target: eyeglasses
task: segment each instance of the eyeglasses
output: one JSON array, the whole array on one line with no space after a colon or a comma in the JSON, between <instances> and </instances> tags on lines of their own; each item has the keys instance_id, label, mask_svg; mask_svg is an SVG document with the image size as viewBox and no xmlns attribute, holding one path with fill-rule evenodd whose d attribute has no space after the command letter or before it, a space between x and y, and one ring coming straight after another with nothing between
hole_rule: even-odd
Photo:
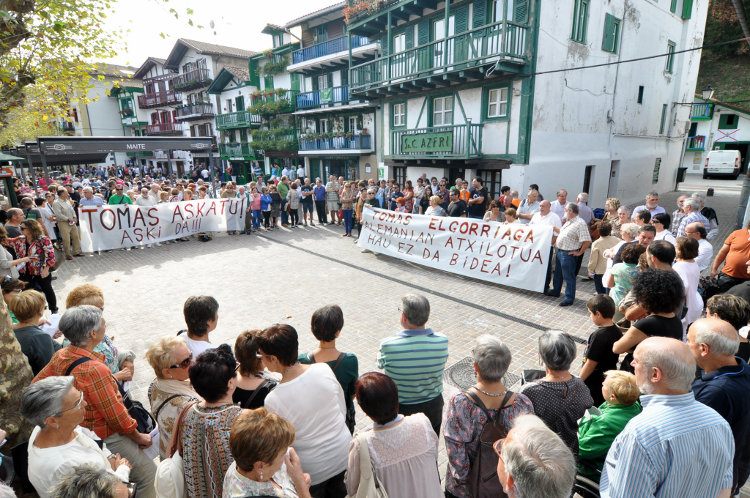
<instances>
[{"instance_id":1,"label":"eyeglasses","mask_svg":"<svg viewBox=\"0 0 750 498\"><path fill-rule=\"evenodd\" d=\"M176 364L170 366L169 369L183 368L187 368L191 363L193 356L191 352L190 355L185 359Z\"/></svg>"},{"instance_id":2,"label":"eyeglasses","mask_svg":"<svg viewBox=\"0 0 750 498\"><path fill-rule=\"evenodd\" d=\"M82 403L84 396L82 391L80 394L80 397L77 403L73 406L67 409L61 411L60 414L65 413L65 412L77 409Z\"/></svg>"},{"instance_id":3,"label":"eyeglasses","mask_svg":"<svg viewBox=\"0 0 750 498\"><path fill-rule=\"evenodd\" d=\"M506 438L503 438L498 440L493 443L493 449L499 458L502 458L501 453L505 439Z\"/></svg>"}]
</instances>

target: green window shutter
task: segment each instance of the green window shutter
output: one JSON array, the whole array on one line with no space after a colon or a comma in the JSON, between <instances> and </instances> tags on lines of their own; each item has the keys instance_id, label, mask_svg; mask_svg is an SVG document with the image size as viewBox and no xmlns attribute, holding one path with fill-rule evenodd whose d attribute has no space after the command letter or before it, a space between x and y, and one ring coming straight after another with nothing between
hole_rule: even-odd
<instances>
[{"instance_id":1,"label":"green window shutter","mask_svg":"<svg viewBox=\"0 0 750 498\"><path fill-rule=\"evenodd\" d=\"M343 86L347 86L348 84L348 70L346 69L342 69L341 72L341 85Z\"/></svg>"},{"instance_id":2,"label":"green window shutter","mask_svg":"<svg viewBox=\"0 0 750 498\"><path fill-rule=\"evenodd\" d=\"M572 40L581 43L586 43L586 37L588 18L589 0L575 0L574 16L573 21L573 25L571 37Z\"/></svg>"},{"instance_id":3,"label":"green window shutter","mask_svg":"<svg viewBox=\"0 0 750 498\"><path fill-rule=\"evenodd\" d=\"M327 76L328 84L328 88L332 88L333 86L333 73L328 73Z\"/></svg>"},{"instance_id":4,"label":"green window shutter","mask_svg":"<svg viewBox=\"0 0 750 498\"><path fill-rule=\"evenodd\" d=\"M264 88L267 89L273 89L274 87L274 83L273 76L265 76L264 79Z\"/></svg>"},{"instance_id":5,"label":"green window shutter","mask_svg":"<svg viewBox=\"0 0 750 498\"><path fill-rule=\"evenodd\" d=\"M693 0L683 0L683 5L682 18L685 19L690 19L691 17L693 4Z\"/></svg>"},{"instance_id":6,"label":"green window shutter","mask_svg":"<svg viewBox=\"0 0 750 498\"><path fill-rule=\"evenodd\" d=\"M295 73L291 73L290 76L291 86L291 90L295 91L299 91L300 89L300 78L299 74Z\"/></svg>"},{"instance_id":7,"label":"green window shutter","mask_svg":"<svg viewBox=\"0 0 750 498\"><path fill-rule=\"evenodd\" d=\"M487 23L486 16L487 18L487 0L475 0L473 6L473 29L484 25Z\"/></svg>"},{"instance_id":8,"label":"green window shutter","mask_svg":"<svg viewBox=\"0 0 750 498\"><path fill-rule=\"evenodd\" d=\"M516 0L514 8L513 18L514 22L521 23L528 23L528 12L529 8L528 4L528 0Z\"/></svg>"},{"instance_id":9,"label":"green window shutter","mask_svg":"<svg viewBox=\"0 0 750 498\"><path fill-rule=\"evenodd\" d=\"M468 22L469 6L467 3L456 8L454 12L455 32L457 35L468 32ZM454 38L453 58L455 62L465 61L467 57L469 41L469 35L463 35Z\"/></svg>"},{"instance_id":10,"label":"green window shutter","mask_svg":"<svg viewBox=\"0 0 750 498\"><path fill-rule=\"evenodd\" d=\"M382 55L387 57L390 53L389 46L390 48L391 41L385 33L380 39L380 43Z\"/></svg>"},{"instance_id":11,"label":"green window shutter","mask_svg":"<svg viewBox=\"0 0 750 498\"><path fill-rule=\"evenodd\" d=\"M455 21L455 33L458 34L462 33L468 30L468 12L469 8L468 4L464 4L454 9Z\"/></svg>"},{"instance_id":12,"label":"green window shutter","mask_svg":"<svg viewBox=\"0 0 750 498\"><path fill-rule=\"evenodd\" d=\"M676 12L677 6L677 0L671 0L670 9L671 12L674 13Z\"/></svg>"},{"instance_id":13,"label":"green window shutter","mask_svg":"<svg viewBox=\"0 0 750 498\"><path fill-rule=\"evenodd\" d=\"M663 134L664 132L667 118L667 114L668 106L667 104L664 104L662 110L659 134Z\"/></svg>"},{"instance_id":14,"label":"green window shutter","mask_svg":"<svg viewBox=\"0 0 750 498\"><path fill-rule=\"evenodd\" d=\"M259 77L257 69L257 60L250 60L248 68L249 70L249 82L251 86L259 87L260 85Z\"/></svg>"},{"instance_id":15,"label":"green window shutter","mask_svg":"<svg viewBox=\"0 0 750 498\"><path fill-rule=\"evenodd\" d=\"M431 68L433 64L431 47L427 46L417 50L418 66L420 70ZM429 19L422 19L418 24L418 38L417 45L421 46L430 42L430 23Z\"/></svg>"},{"instance_id":16,"label":"green window shutter","mask_svg":"<svg viewBox=\"0 0 750 498\"><path fill-rule=\"evenodd\" d=\"M602 50L609 52L616 53L618 48L618 43L620 20L610 14L606 14L605 21L602 45Z\"/></svg>"},{"instance_id":17,"label":"green window shutter","mask_svg":"<svg viewBox=\"0 0 750 498\"><path fill-rule=\"evenodd\" d=\"M414 47L414 26L408 26L405 31L405 49L409 49Z\"/></svg>"}]
</instances>

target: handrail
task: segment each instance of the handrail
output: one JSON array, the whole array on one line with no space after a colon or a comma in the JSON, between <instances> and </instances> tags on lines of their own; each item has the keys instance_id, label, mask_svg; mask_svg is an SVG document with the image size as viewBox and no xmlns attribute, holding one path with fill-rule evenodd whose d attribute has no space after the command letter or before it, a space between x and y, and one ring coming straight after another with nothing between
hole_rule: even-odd
<instances>
[{"instance_id":1,"label":"handrail","mask_svg":"<svg viewBox=\"0 0 750 498\"><path fill-rule=\"evenodd\" d=\"M402 157L433 157L472 158L481 156L482 136L482 124L467 124L436 126L423 128L391 130L391 155ZM403 152L402 147L402 137L412 135L445 133L450 132L450 150L444 150L445 147L434 147L434 150L429 150L429 146L423 150Z\"/></svg>"},{"instance_id":2,"label":"handrail","mask_svg":"<svg viewBox=\"0 0 750 498\"><path fill-rule=\"evenodd\" d=\"M322 89L317 91L307 92L298 94L296 98L297 106L298 109L317 107L321 105L339 103L347 103L349 100L349 88L347 84L346 86L341 86Z\"/></svg>"},{"instance_id":3,"label":"handrail","mask_svg":"<svg viewBox=\"0 0 750 498\"><path fill-rule=\"evenodd\" d=\"M369 38L365 36L352 36L350 41L349 36L343 36L322 42L297 50L292 53L293 65L348 50L350 43L352 49L369 44Z\"/></svg>"},{"instance_id":4,"label":"handrail","mask_svg":"<svg viewBox=\"0 0 750 498\"><path fill-rule=\"evenodd\" d=\"M244 111L240 111L216 115L215 120L217 128L240 127L254 125L261 125L261 117L246 110Z\"/></svg>"}]
</instances>

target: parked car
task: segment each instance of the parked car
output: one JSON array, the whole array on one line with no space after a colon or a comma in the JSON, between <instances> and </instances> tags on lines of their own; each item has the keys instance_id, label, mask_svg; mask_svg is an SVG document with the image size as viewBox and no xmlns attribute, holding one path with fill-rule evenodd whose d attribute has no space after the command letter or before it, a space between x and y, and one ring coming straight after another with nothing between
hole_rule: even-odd
<instances>
[{"instance_id":1,"label":"parked car","mask_svg":"<svg viewBox=\"0 0 750 498\"><path fill-rule=\"evenodd\" d=\"M739 150L712 150L707 155L703 170L703 179L708 178L710 176L731 176L735 179L739 177L742 159Z\"/></svg>"}]
</instances>

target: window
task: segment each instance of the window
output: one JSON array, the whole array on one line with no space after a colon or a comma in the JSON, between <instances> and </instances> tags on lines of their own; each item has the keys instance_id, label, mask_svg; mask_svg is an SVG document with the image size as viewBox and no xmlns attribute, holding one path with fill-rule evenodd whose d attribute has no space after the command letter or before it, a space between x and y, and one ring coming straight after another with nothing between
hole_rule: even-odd
<instances>
[{"instance_id":1,"label":"window","mask_svg":"<svg viewBox=\"0 0 750 498\"><path fill-rule=\"evenodd\" d=\"M406 103L393 103L392 106L392 127L401 127L406 125Z\"/></svg>"},{"instance_id":2,"label":"window","mask_svg":"<svg viewBox=\"0 0 750 498\"><path fill-rule=\"evenodd\" d=\"M594 165L586 165L584 173L584 180L583 184L582 191L586 193L590 192L591 183L592 175L594 169Z\"/></svg>"},{"instance_id":3,"label":"window","mask_svg":"<svg viewBox=\"0 0 750 498\"><path fill-rule=\"evenodd\" d=\"M406 167L393 167L393 178L399 186L404 186L406 179Z\"/></svg>"},{"instance_id":4,"label":"window","mask_svg":"<svg viewBox=\"0 0 750 498\"><path fill-rule=\"evenodd\" d=\"M314 41L317 43L321 43L327 41L328 37L328 35L327 30L325 25L321 26L319 26L315 28L314 37Z\"/></svg>"},{"instance_id":5,"label":"window","mask_svg":"<svg viewBox=\"0 0 750 498\"><path fill-rule=\"evenodd\" d=\"M329 78L329 74L322 74L317 76L318 88L320 90L324 89L329 88Z\"/></svg>"},{"instance_id":6,"label":"window","mask_svg":"<svg viewBox=\"0 0 750 498\"><path fill-rule=\"evenodd\" d=\"M663 134L664 132L666 123L668 106L667 104L664 104L662 108L661 118L660 125L659 134Z\"/></svg>"},{"instance_id":7,"label":"window","mask_svg":"<svg viewBox=\"0 0 750 498\"><path fill-rule=\"evenodd\" d=\"M613 53L617 53L619 42L621 20L609 14L606 14L605 21L602 45L602 50Z\"/></svg>"},{"instance_id":8,"label":"window","mask_svg":"<svg viewBox=\"0 0 750 498\"><path fill-rule=\"evenodd\" d=\"M571 38L574 41L581 43L586 43L586 36L588 20L589 0L575 0L574 11L573 26Z\"/></svg>"},{"instance_id":9,"label":"window","mask_svg":"<svg viewBox=\"0 0 750 498\"><path fill-rule=\"evenodd\" d=\"M638 104L642 104L643 102L644 90L644 86L639 86L638 93L637 102Z\"/></svg>"},{"instance_id":10,"label":"window","mask_svg":"<svg viewBox=\"0 0 750 498\"><path fill-rule=\"evenodd\" d=\"M358 131L357 122L357 117L355 116L350 116L348 119L348 131L352 133Z\"/></svg>"},{"instance_id":11,"label":"window","mask_svg":"<svg viewBox=\"0 0 750 498\"><path fill-rule=\"evenodd\" d=\"M661 158L656 158L652 177L652 184L654 184L658 183L661 162Z\"/></svg>"},{"instance_id":12,"label":"window","mask_svg":"<svg viewBox=\"0 0 750 498\"><path fill-rule=\"evenodd\" d=\"M506 7L505 18L507 21L511 21L519 23L524 23L528 22L528 12L529 8L528 4L529 0L493 0L493 22L499 22L503 21L503 2Z\"/></svg>"},{"instance_id":13,"label":"window","mask_svg":"<svg viewBox=\"0 0 750 498\"><path fill-rule=\"evenodd\" d=\"M453 96L447 96L445 97L435 97L432 102L433 106L432 113L432 126L452 125L453 121Z\"/></svg>"},{"instance_id":14,"label":"window","mask_svg":"<svg viewBox=\"0 0 750 498\"><path fill-rule=\"evenodd\" d=\"M329 122L327 118L324 118L320 120L320 132L323 133L327 133L330 131L329 128Z\"/></svg>"},{"instance_id":15,"label":"window","mask_svg":"<svg viewBox=\"0 0 750 498\"><path fill-rule=\"evenodd\" d=\"M722 114L719 121L718 128L721 129L736 129L738 124L738 115L734 114Z\"/></svg>"},{"instance_id":16,"label":"window","mask_svg":"<svg viewBox=\"0 0 750 498\"><path fill-rule=\"evenodd\" d=\"M667 48L667 53L665 67L664 71L668 73L673 73L674 58L674 54L676 45L675 42L669 41Z\"/></svg>"},{"instance_id":17,"label":"window","mask_svg":"<svg viewBox=\"0 0 750 498\"><path fill-rule=\"evenodd\" d=\"M393 36L393 54L405 51L406 46L406 37L405 33L401 33Z\"/></svg>"},{"instance_id":18,"label":"window","mask_svg":"<svg viewBox=\"0 0 750 498\"><path fill-rule=\"evenodd\" d=\"M677 9L677 0L671 0L670 8L670 12L675 13Z\"/></svg>"},{"instance_id":19,"label":"window","mask_svg":"<svg viewBox=\"0 0 750 498\"><path fill-rule=\"evenodd\" d=\"M499 118L508 118L509 91L509 87L502 87L500 88L491 88L487 90L487 100L486 113L485 117L488 119Z\"/></svg>"},{"instance_id":20,"label":"window","mask_svg":"<svg viewBox=\"0 0 750 498\"><path fill-rule=\"evenodd\" d=\"M477 170L477 175L482 179L484 187L488 189L488 194L491 199L497 199L500 194L502 175L502 170Z\"/></svg>"}]
</instances>

